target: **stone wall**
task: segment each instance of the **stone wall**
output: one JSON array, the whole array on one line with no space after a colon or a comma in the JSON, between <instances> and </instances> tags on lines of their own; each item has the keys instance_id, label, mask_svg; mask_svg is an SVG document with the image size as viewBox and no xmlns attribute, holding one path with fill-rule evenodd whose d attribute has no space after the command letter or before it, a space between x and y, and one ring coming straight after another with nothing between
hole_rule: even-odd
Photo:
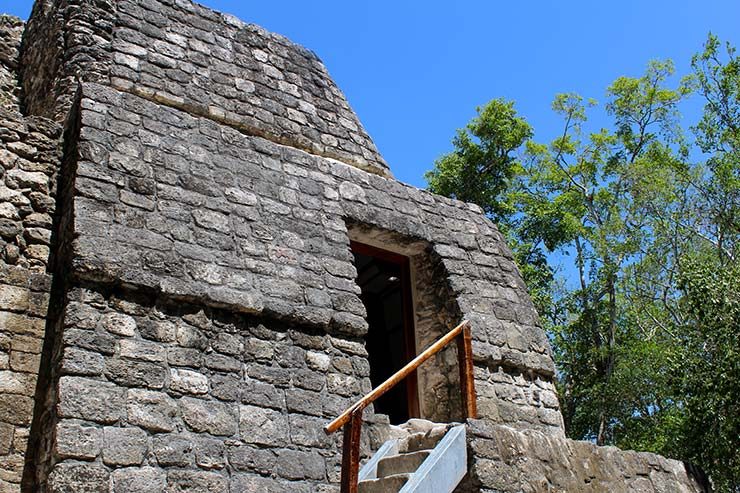
<instances>
[{"instance_id":1,"label":"stone wall","mask_svg":"<svg viewBox=\"0 0 740 493\"><path fill-rule=\"evenodd\" d=\"M29 23L23 59L24 89L32 97L27 100L29 112L63 120L70 108L78 80L104 83L234 126L247 133L260 136L320 155L334 158L379 174L390 176L390 171L343 95L328 75L325 67L314 53L258 26L246 24L235 18L189 2L138 0L110 0L93 2L89 0L42 0L36 3Z\"/></svg>"},{"instance_id":2,"label":"stone wall","mask_svg":"<svg viewBox=\"0 0 740 493\"><path fill-rule=\"evenodd\" d=\"M353 336L362 336L367 330L345 221L349 220L430 243L459 317L472 320L475 355L480 367L529 372L551 381L554 371L549 348L521 279L498 231L475 207L439 197L341 163L245 134L226 125L101 85L87 84L82 86L80 154L76 183L73 266L77 276L95 282L114 280L163 292L167 295L301 323ZM562 434L562 427L549 420L530 423ZM517 416L513 421L531 421Z\"/></svg>"},{"instance_id":3,"label":"stone wall","mask_svg":"<svg viewBox=\"0 0 740 493\"><path fill-rule=\"evenodd\" d=\"M50 280L46 274L21 267L0 264L0 493L17 491L21 481L33 412L37 377L44 336L45 320Z\"/></svg>"},{"instance_id":4,"label":"stone wall","mask_svg":"<svg viewBox=\"0 0 740 493\"><path fill-rule=\"evenodd\" d=\"M18 97L19 89L17 81L16 72L18 65L18 51L21 35L25 24L19 19L9 15L0 14L0 108L16 111L19 107L19 101Z\"/></svg>"},{"instance_id":5,"label":"stone wall","mask_svg":"<svg viewBox=\"0 0 740 493\"><path fill-rule=\"evenodd\" d=\"M487 493L554 493L558 492L579 493L623 492L658 493L708 492L709 488L703 475L681 462L664 458L655 454L623 451L615 447L599 447L589 442L575 441L549 435L535 430L519 431L507 426L496 425L486 420L474 420L469 422L468 433L471 478L469 485L472 491Z\"/></svg>"},{"instance_id":6,"label":"stone wall","mask_svg":"<svg viewBox=\"0 0 740 493\"><path fill-rule=\"evenodd\" d=\"M21 481L33 412L37 378L44 339L45 325L51 280L46 271L55 205L53 196L59 161L58 145L60 126L43 118L25 117L20 112L16 71L18 67L18 49L23 23L15 18L0 15L0 493L17 491Z\"/></svg>"},{"instance_id":7,"label":"stone wall","mask_svg":"<svg viewBox=\"0 0 740 493\"><path fill-rule=\"evenodd\" d=\"M46 117L61 123L65 121L72 107L79 81L107 82L111 39L115 18L115 0L39 0L34 3L32 12L25 29L18 67L19 80L24 94L24 110L26 114Z\"/></svg>"},{"instance_id":8,"label":"stone wall","mask_svg":"<svg viewBox=\"0 0 740 493\"><path fill-rule=\"evenodd\" d=\"M337 491L328 484L338 482L340 435L327 436L321 428L369 388L369 369L363 344L306 328L125 291L73 288L68 295L56 400L57 416L54 427L53 471L47 482L50 491L108 491L109 482L113 491L178 491L185 487L202 491L285 491L298 492ZM366 452L385 438L372 425L366 428ZM370 413L366 417L371 424L375 419Z\"/></svg>"},{"instance_id":9,"label":"stone wall","mask_svg":"<svg viewBox=\"0 0 740 493\"><path fill-rule=\"evenodd\" d=\"M430 251L426 250L410 257L412 275L414 287L414 309L417 355L446 334L450 327L459 323L459 309L449 291L446 280L447 274L440 259ZM453 343L417 370L420 412L427 419L437 422L461 421L463 419L457 348Z\"/></svg>"}]
</instances>

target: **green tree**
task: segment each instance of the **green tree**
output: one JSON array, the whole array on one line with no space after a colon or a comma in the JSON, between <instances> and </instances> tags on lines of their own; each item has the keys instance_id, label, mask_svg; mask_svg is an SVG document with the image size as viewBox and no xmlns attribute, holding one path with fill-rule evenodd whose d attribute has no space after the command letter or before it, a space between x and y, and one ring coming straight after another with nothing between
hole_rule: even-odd
<instances>
[{"instance_id":1,"label":"green tree","mask_svg":"<svg viewBox=\"0 0 740 493\"><path fill-rule=\"evenodd\" d=\"M664 86L674 70L671 62L653 62L641 78L620 77L608 88L607 112L614 118L614 130L601 129L587 134L584 130L587 119L587 108L581 97L573 94L558 95L552 107L564 120L563 133L548 146L530 143L528 149L529 159L518 200L524 217L524 235L542 235L548 248L572 253L577 271L577 286L565 295L564 318L550 329L554 332L555 351L561 373L561 397L566 427L572 436L595 439L598 444L619 443L614 431L635 416L635 405L647 397L636 392L646 373L656 368L632 367L627 363L644 361L619 356L634 350L661 352L657 344L639 344L642 334L629 323L633 315L624 295L626 273L652 239L647 225L649 208L656 200L665 201L666 185L672 182L681 136L676 124L676 107L683 92ZM639 407L650 410L656 408L656 395ZM657 362L662 359L653 357L647 361Z\"/></svg>"},{"instance_id":2,"label":"green tree","mask_svg":"<svg viewBox=\"0 0 740 493\"><path fill-rule=\"evenodd\" d=\"M517 236L518 221L511 191L521 172L520 150L532 135L532 129L525 119L517 115L513 102L500 99L495 99L476 109L477 114L465 128L458 130L453 140L453 151L442 156L435 162L434 169L425 174L430 190L438 194L479 205L497 224L505 236L509 237L513 252L533 299L541 314L551 313L553 304L551 293L553 277L540 241L531 242Z\"/></svg>"},{"instance_id":3,"label":"green tree","mask_svg":"<svg viewBox=\"0 0 740 493\"><path fill-rule=\"evenodd\" d=\"M463 129L459 129L453 141L454 150L438 159L433 170L426 173L425 177L428 181L430 190L436 193L479 205L487 214L500 223L507 224L513 212L507 198L507 193L517 169L517 162L515 152L528 139L532 136L532 129L525 119L517 116L513 103L500 99L494 99L484 106L477 108L477 116Z\"/></svg>"},{"instance_id":4,"label":"green tree","mask_svg":"<svg viewBox=\"0 0 740 493\"><path fill-rule=\"evenodd\" d=\"M695 227L694 231L714 248L722 265L737 260L738 240L740 236L740 61L737 57L735 48L728 43L725 47L725 56L723 60L719 38L710 34L702 52L692 58L693 75L687 78L687 85L696 89L705 102L702 118L693 129L699 148L709 156L700 175L691 182L697 192L697 208L708 221L702 223L709 226L701 229Z\"/></svg>"},{"instance_id":5,"label":"green tree","mask_svg":"<svg viewBox=\"0 0 740 493\"><path fill-rule=\"evenodd\" d=\"M736 262L718 270L703 258L686 261L679 282L684 295L681 301L687 315L686 326L683 336L685 349L676 363L676 371L683 375L678 391L685 405L685 414L680 431L680 445L684 457L700 465L710 476L717 491L740 492L740 405L738 398L740 390L740 263Z\"/></svg>"}]
</instances>

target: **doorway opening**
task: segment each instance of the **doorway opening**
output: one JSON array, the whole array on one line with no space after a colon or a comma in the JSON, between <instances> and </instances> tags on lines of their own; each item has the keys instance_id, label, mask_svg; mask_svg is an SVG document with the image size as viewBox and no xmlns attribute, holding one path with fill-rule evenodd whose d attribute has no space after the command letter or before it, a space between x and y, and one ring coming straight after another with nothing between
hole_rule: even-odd
<instances>
[{"instance_id":1,"label":"doorway opening","mask_svg":"<svg viewBox=\"0 0 740 493\"><path fill-rule=\"evenodd\" d=\"M411 276L409 257L358 242L352 241L350 245L358 274L357 283L361 289L361 299L366 308L369 328L366 343L370 367L370 377L373 388L378 386L416 356L416 348ZM375 412L388 415L391 424L400 424L413 417L419 417L419 406L417 376L414 372L375 402Z\"/></svg>"}]
</instances>

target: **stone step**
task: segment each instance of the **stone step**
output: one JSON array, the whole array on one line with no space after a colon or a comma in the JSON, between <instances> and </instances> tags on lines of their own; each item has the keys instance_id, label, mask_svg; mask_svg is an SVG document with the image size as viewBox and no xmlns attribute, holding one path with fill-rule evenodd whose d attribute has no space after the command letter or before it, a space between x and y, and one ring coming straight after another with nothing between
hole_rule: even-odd
<instances>
[{"instance_id":1,"label":"stone step","mask_svg":"<svg viewBox=\"0 0 740 493\"><path fill-rule=\"evenodd\" d=\"M429 456L430 451L425 450L408 453L389 456L382 459L378 462L377 476L381 478L404 473L414 473L425 459Z\"/></svg>"},{"instance_id":2,"label":"stone step","mask_svg":"<svg viewBox=\"0 0 740 493\"><path fill-rule=\"evenodd\" d=\"M358 493L398 493L400 489L404 486L411 476L410 474L399 474L376 479L361 481L358 485Z\"/></svg>"},{"instance_id":3,"label":"stone step","mask_svg":"<svg viewBox=\"0 0 740 493\"><path fill-rule=\"evenodd\" d=\"M450 427L442 424L441 426L436 426L425 432L413 433L399 440L399 452L402 453L433 449L444 436Z\"/></svg>"}]
</instances>

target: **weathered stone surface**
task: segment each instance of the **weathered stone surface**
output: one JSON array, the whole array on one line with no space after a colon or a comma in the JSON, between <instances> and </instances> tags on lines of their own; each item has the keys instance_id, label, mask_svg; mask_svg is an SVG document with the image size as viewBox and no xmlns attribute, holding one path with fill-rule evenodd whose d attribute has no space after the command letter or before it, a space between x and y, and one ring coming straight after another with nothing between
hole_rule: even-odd
<instances>
[{"instance_id":1,"label":"weathered stone surface","mask_svg":"<svg viewBox=\"0 0 740 493\"><path fill-rule=\"evenodd\" d=\"M86 493L104 493L108 492L108 483L110 475L109 471L101 465L93 463L63 463L56 466L54 470L49 477L49 483L50 491L57 493L69 493L73 492Z\"/></svg>"},{"instance_id":2,"label":"weathered stone surface","mask_svg":"<svg viewBox=\"0 0 740 493\"><path fill-rule=\"evenodd\" d=\"M118 421L125 411L125 390L111 383L79 377L63 376L59 382L59 399L58 410L60 417L79 418L100 423L112 423Z\"/></svg>"},{"instance_id":3,"label":"weathered stone surface","mask_svg":"<svg viewBox=\"0 0 740 493\"><path fill-rule=\"evenodd\" d=\"M284 415L277 411L249 405L239 407L239 431L242 438L245 442L264 445L283 446L288 443L288 421Z\"/></svg>"},{"instance_id":4,"label":"weathered stone surface","mask_svg":"<svg viewBox=\"0 0 740 493\"><path fill-rule=\"evenodd\" d=\"M178 411L177 404L173 399L162 393L143 390L132 390L128 391L127 402L128 422L153 432L166 432L173 431L175 426L174 418L177 416Z\"/></svg>"},{"instance_id":5,"label":"weathered stone surface","mask_svg":"<svg viewBox=\"0 0 740 493\"><path fill-rule=\"evenodd\" d=\"M184 467L190 465L193 461L193 444L191 438L185 435L169 434L167 435L157 435L152 440L153 452L159 465L165 467L171 466Z\"/></svg>"},{"instance_id":6,"label":"weathered stone surface","mask_svg":"<svg viewBox=\"0 0 740 493\"><path fill-rule=\"evenodd\" d=\"M171 491L175 492L180 491L209 492L228 491L229 486L229 481L225 475L215 472L191 470L182 471L172 470L167 473L167 491Z\"/></svg>"},{"instance_id":7,"label":"weathered stone surface","mask_svg":"<svg viewBox=\"0 0 740 493\"><path fill-rule=\"evenodd\" d=\"M54 212L55 175L59 165L59 125L43 119L25 116L20 112L16 71L19 67L18 49L24 24L18 19L0 14L0 435L0 491L18 491L22 474L34 404L34 398L49 297L50 277L46 274L52 225L50 213Z\"/></svg>"},{"instance_id":8,"label":"weathered stone surface","mask_svg":"<svg viewBox=\"0 0 740 493\"><path fill-rule=\"evenodd\" d=\"M63 459L68 459L66 458L89 460L93 459L100 454L103 441L103 432L100 428L72 423L64 423L57 426L56 433L55 451L58 456Z\"/></svg>"},{"instance_id":9,"label":"weathered stone surface","mask_svg":"<svg viewBox=\"0 0 740 493\"><path fill-rule=\"evenodd\" d=\"M137 323L131 316L121 313L113 312L103 316L101 320L102 327L114 334L124 336L134 336L136 332Z\"/></svg>"},{"instance_id":10,"label":"weathered stone surface","mask_svg":"<svg viewBox=\"0 0 740 493\"><path fill-rule=\"evenodd\" d=\"M126 493L130 492L145 493L157 493L164 492L166 487L166 473L160 469L149 467L139 467L135 468L128 468L118 469L112 472L111 477L112 492L117 493Z\"/></svg>"},{"instance_id":11,"label":"weathered stone surface","mask_svg":"<svg viewBox=\"0 0 740 493\"><path fill-rule=\"evenodd\" d=\"M143 461L148 449L148 441L146 433L140 429L134 428L104 427L103 432L103 448L102 459L105 464L113 466L125 466L140 465Z\"/></svg>"},{"instance_id":12,"label":"weathered stone surface","mask_svg":"<svg viewBox=\"0 0 740 493\"><path fill-rule=\"evenodd\" d=\"M205 394L209 391L208 378L201 373L185 369L172 369L170 373L170 389L180 393L195 394Z\"/></svg>"},{"instance_id":13,"label":"weathered stone surface","mask_svg":"<svg viewBox=\"0 0 740 493\"><path fill-rule=\"evenodd\" d=\"M179 402L184 422L193 430L197 432L207 432L213 435L224 436L230 436L236 434L238 427L238 413L236 405L187 397L183 397Z\"/></svg>"},{"instance_id":14,"label":"weathered stone surface","mask_svg":"<svg viewBox=\"0 0 740 493\"><path fill-rule=\"evenodd\" d=\"M497 425L487 420L471 420L468 434L469 447L473 456L471 474L474 491L520 492L525 491L560 491L577 492L614 491L655 493L662 492L708 492L705 485L689 471L682 462L666 459L653 454L622 451L614 447L599 447L589 442L574 441L533 430L522 431L506 426ZM522 490L525 485L530 490Z\"/></svg>"}]
</instances>

